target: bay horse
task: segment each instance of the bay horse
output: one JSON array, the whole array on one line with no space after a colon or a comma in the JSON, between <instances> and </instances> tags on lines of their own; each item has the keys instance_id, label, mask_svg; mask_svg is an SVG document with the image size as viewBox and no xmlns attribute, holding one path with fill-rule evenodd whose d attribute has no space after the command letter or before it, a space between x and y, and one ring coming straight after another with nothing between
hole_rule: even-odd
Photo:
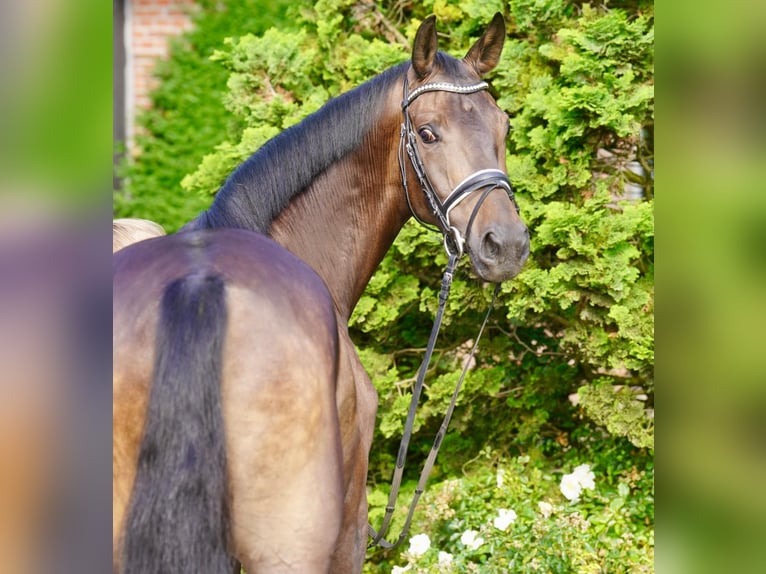
<instances>
[{"instance_id":1,"label":"bay horse","mask_svg":"<svg viewBox=\"0 0 766 574\"><path fill-rule=\"evenodd\" d=\"M147 239L114 254L113 521L114 571L129 574L182 572L233 573L242 565L247 573L361 573L367 538L366 474L377 405L377 394L355 351L347 327L353 308L396 235L411 215L442 229L448 251L468 253L477 277L495 283L516 276L529 254L528 231L519 216L506 174L504 153L509 119L496 105L481 77L497 65L505 38L504 20L499 13L461 61L438 50L434 16L425 19L415 35L411 59L342 95L265 144L231 174L208 209L175 234Z\"/></svg>"}]
</instances>

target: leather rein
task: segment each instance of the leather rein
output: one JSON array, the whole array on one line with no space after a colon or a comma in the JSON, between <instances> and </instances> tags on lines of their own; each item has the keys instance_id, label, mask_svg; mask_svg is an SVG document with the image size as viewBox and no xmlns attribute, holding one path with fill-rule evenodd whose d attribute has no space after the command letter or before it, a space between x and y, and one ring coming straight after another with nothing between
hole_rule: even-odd
<instances>
[{"instance_id":1,"label":"leather rein","mask_svg":"<svg viewBox=\"0 0 766 574\"><path fill-rule=\"evenodd\" d=\"M488 84L482 81L473 84L463 85L441 82L425 83L409 93L407 79L405 75L402 106L403 116L398 157L402 182L408 204L413 215L421 224L426 225L414 212L410 199L404 156L408 156L421 188L444 236L444 246L449 259L443 275L438 308L425 353L415 382L399 448L389 497L381 527L377 531L369 524L368 529L371 540L368 549L377 545L387 549L394 548L401 544L407 537L416 506L424 490L456 405L458 395L490 315L501 285L496 284L490 304L472 348L465 362L446 413L420 475L401 534L393 543L384 539L392 519L403 475L409 443L412 435L415 417L424 384L425 377L435 346L456 267L464 252L465 243L479 209L491 191L500 187L507 193L517 212L519 211L507 174L498 169L482 169L468 176L453 189L444 201L439 200L418 151L417 137L413 129L408 106L419 96L427 92L442 91L460 94L469 94L488 89ZM464 236L450 221L451 210L469 196L478 190L484 190L472 212Z\"/></svg>"}]
</instances>

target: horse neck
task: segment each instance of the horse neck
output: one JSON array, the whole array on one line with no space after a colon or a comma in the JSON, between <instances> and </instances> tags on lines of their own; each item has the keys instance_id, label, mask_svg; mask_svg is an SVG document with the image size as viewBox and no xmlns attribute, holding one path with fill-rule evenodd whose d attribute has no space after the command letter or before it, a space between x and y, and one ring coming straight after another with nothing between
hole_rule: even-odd
<instances>
[{"instance_id":1,"label":"horse neck","mask_svg":"<svg viewBox=\"0 0 766 574\"><path fill-rule=\"evenodd\" d=\"M375 270L409 214L401 184L397 158L402 113L400 105L406 64L402 64L330 102L318 112L274 138L239 166L230 176L219 191L212 206L181 230L204 228L242 228L266 233L306 262L325 280L341 317L348 318Z\"/></svg>"},{"instance_id":2,"label":"horse neck","mask_svg":"<svg viewBox=\"0 0 766 574\"><path fill-rule=\"evenodd\" d=\"M401 119L398 94L395 92L385 114L356 150L334 164L324 173L312 182L305 192L297 196L272 222L269 233L274 239L311 266L325 282L332 296L340 317L347 321L370 279L410 214L404 197L397 160L398 138Z\"/></svg>"}]
</instances>

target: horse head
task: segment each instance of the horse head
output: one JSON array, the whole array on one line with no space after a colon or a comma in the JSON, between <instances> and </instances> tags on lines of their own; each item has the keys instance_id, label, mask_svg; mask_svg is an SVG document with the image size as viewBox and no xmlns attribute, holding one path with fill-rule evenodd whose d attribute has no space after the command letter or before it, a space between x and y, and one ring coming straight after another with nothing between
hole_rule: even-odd
<instances>
[{"instance_id":1,"label":"horse head","mask_svg":"<svg viewBox=\"0 0 766 574\"><path fill-rule=\"evenodd\" d=\"M529 254L529 239L527 227L521 220L506 173L505 142L509 128L509 118L498 106L487 91L487 84L480 79L498 64L505 37L505 23L499 12L461 61L438 50L434 16L427 18L418 29L414 42L410 69L406 76L402 106L404 118L400 148L400 160L410 208L417 219L439 226L444 234L448 253L467 251L477 276L487 281L500 282L518 275ZM418 181L423 194L409 190L408 182Z\"/></svg>"}]
</instances>

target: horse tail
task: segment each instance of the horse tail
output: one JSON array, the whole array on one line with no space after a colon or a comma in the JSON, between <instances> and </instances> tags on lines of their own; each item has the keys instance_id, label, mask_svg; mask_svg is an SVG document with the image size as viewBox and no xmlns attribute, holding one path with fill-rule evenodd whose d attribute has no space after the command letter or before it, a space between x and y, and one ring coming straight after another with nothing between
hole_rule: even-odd
<instances>
[{"instance_id":1,"label":"horse tail","mask_svg":"<svg viewBox=\"0 0 766 574\"><path fill-rule=\"evenodd\" d=\"M208 574L232 574L236 563L227 551L229 528L225 438L220 389L222 362L222 349L226 326L225 283L220 276L195 274L176 280L166 288L161 302L154 371L131 503L126 522L123 561L125 574L162 574L200 572Z\"/></svg>"}]
</instances>

